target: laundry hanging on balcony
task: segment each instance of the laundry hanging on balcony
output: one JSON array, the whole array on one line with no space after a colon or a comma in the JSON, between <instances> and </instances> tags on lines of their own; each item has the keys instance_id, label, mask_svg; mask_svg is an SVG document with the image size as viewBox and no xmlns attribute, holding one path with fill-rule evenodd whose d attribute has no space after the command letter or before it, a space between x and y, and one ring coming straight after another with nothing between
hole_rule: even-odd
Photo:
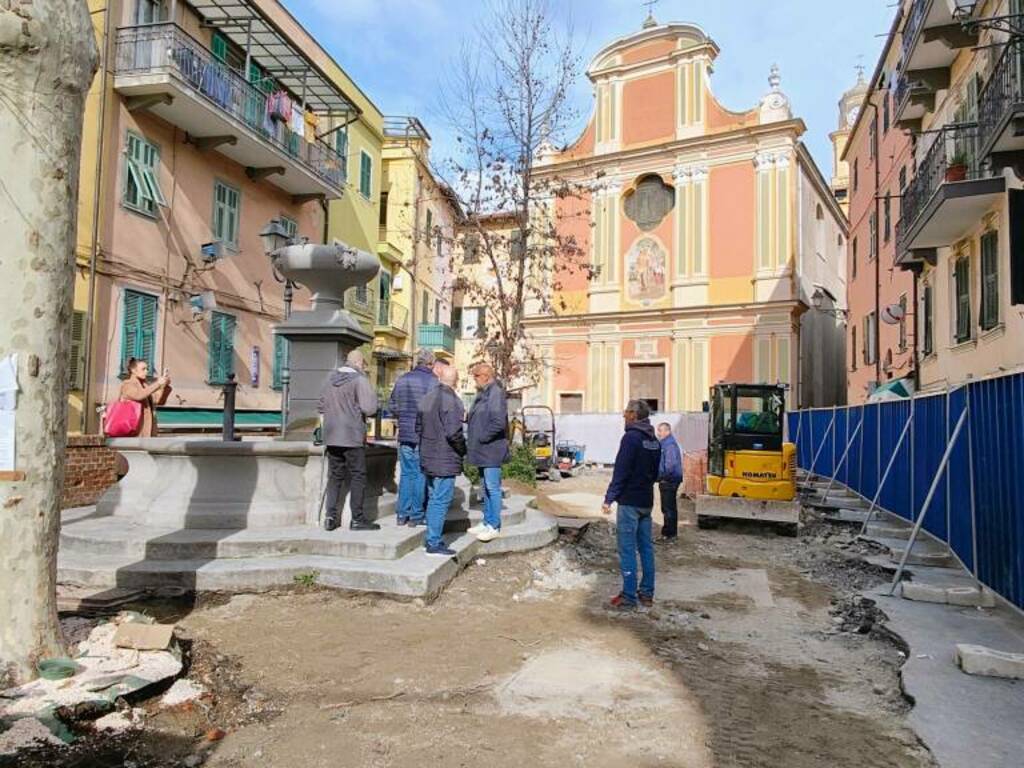
<instances>
[{"instance_id":1,"label":"laundry hanging on balcony","mask_svg":"<svg viewBox=\"0 0 1024 768\"><path fill-rule=\"evenodd\" d=\"M314 143L316 140L317 130L319 119L315 113L308 109L304 112L305 130L305 138L307 142Z\"/></svg>"},{"instance_id":2,"label":"laundry hanging on balcony","mask_svg":"<svg viewBox=\"0 0 1024 768\"><path fill-rule=\"evenodd\" d=\"M232 90L229 71L219 63L209 62L204 66L200 87L201 92L226 109L231 102Z\"/></svg>"},{"instance_id":3,"label":"laundry hanging on balcony","mask_svg":"<svg viewBox=\"0 0 1024 768\"><path fill-rule=\"evenodd\" d=\"M267 111L272 119L282 122L288 125L292 119L293 106L291 98L287 92L283 91L277 91L269 95L267 102Z\"/></svg>"}]
</instances>

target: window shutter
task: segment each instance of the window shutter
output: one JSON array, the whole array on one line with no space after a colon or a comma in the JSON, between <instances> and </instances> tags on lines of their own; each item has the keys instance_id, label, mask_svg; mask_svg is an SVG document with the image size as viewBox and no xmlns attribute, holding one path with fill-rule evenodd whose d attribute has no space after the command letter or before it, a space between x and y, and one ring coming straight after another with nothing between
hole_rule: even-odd
<instances>
[{"instance_id":1,"label":"window shutter","mask_svg":"<svg viewBox=\"0 0 1024 768\"><path fill-rule=\"evenodd\" d=\"M925 285L923 294L924 334L924 352L926 356L932 354L934 350L933 325L933 297L931 285Z\"/></svg>"},{"instance_id":2,"label":"window shutter","mask_svg":"<svg viewBox=\"0 0 1024 768\"><path fill-rule=\"evenodd\" d=\"M361 155L360 180L360 192L366 197L371 196L372 186L372 162L370 156L363 152Z\"/></svg>"},{"instance_id":3,"label":"window shutter","mask_svg":"<svg viewBox=\"0 0 1024 768\"><path fill-rule=\"evenodd\" d=\"M153 374L156 375L155 366L155 345L157 301L155 296L142 295L140 304L139 337L136 356L147 361Z\"/></svg>"},{"instance_id":4,"label":"window shutter","mask_svg":"<svg viewBox=\"0 0 1024 768\"><path fill-rule=\"evenodd\" d=\"M222 384L227 382L228 376L234 373L234 337L236 320L234 316L217 312L213 312L211 319L208 353L209 382L213 384Z\"/></svg>"},{"instance_id":5,"label":"window shutter","mask_svg":"<svg viewBox=\"0 0 1024 768\"><path fill-rule=\"evenodd\" d=\"M213 56L223 63L227 60L228 47L227 40L221 33L215 32L212 38L212 45L211 45Z\"/></svg>"},{"instance_id":6,"label":"window shutter","mask_svg":"<svg viewBox=\"0 0 1024 768\"><path fill-rule=\"evenodd\" d=\"M998 324L998 233L993 231L981 236L981 301L980 322L983 330L989 330Z\"/></svg>"},{"instance_id":7,"label":"window shutter","mask_svg":"<svg viewBox=\"0 0 1024 768\"><path fill-rule=\"evenodd\" d=\"M124 292L124 315L122 325L122 340L121 373L127 372L127 361L133 357L146 361L154 374L156 319L158 304L157 297L129 290Z\"/></svg>"},{"instance_id":8,"label":"window shutter","mask_svg":"<svg viewBox=\"0 0 1024 768\"><path fill-rule=\"evenodd\" d=\"M965 341L970 338L970 329L971 325L970 312L969 278L968 274L969 264L967 258L961 258L956 261L955 270L956 312L956 338L958 342Z\"/></svg>"},{"instance_id":9,"label":"window shutter","mask_svg":"<svg viewBox=\"0 0 1024 768\"><path fill-rule=\"evenodd\" d=\"M72 390L84 390L85 370L85 343L86 313L81 311L74 311L72 315L71 341L69 375L69 385Z\"/></svg>"}]
</instances>

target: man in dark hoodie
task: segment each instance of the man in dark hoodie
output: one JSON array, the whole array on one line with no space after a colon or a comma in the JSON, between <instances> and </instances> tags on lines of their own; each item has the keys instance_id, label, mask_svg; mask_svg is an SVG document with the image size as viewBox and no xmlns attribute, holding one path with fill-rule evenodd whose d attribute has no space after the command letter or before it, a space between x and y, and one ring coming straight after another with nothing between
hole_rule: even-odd
<instances>
[{"instance_id":1,"label":"man in dark hoodie","mask_svg":"<svg viewBox=\"0 0 1024 768\"><path fill-rule=\"evenodd\" d=\"M479 468L484 496L483 522L467 531L485 543L500 536L502 504L502 466L509 456L507 398L503 388L496 378L493 366L487 363L477 363L471 370L478 392L471 406L467 421L468 462Z\"/></svg>"},{"instance_id":2,"label":"man in dark hoodie","mask_svg":"<svg viewBox=\"0 0 1024 768\"><path fill-rule=\"evenodd\" d=\"M626 609L635 608L638 601L647 607L653 603L655 580L655 565L651 516L654 500L653 488L658 478L661 455L661 445L650 422L650 409L645 401L631 400L624 411L625 429L616 458L612 479L605 496L603 512L610 515L612 503L617 503L617 537L623 585L621 592L610 601L614 608ZM637 587L637 554L639 550L643 578Z\"/></svg>"},{"instance_id":3,"label":"man in dark hoodie","mask_svg":"<svg viewBox=\"0 0 1024 768\"><path fill-rule=\"evenodd\" d=\"M326 498L326 511L325 528L332 531L340 525L341 511L338 507L341 499L341 489L347 480L350 484L349 491L352 516L350 526L351 530L379 530L381 526L366 519L364 511L364 499L366 483L366 460L365 455L366 419L378 411L378 399L364 372L365 363L361 352L354 350L347 355L346 364L330 375L322 390L319 407L323 422L323 438L328 459L329 477Z\"/></svg>"},{"instance_id":4,"label":"man in dark hoodie","mask_svg":"<svg viewBox=\"0 0 1024 768\"><path fill-rule=\"evenodd\" d=\"M422 524L425 514L426 479L421 469L419 438L416 431L416 422L420 404L424 397L438 386L438 378L435 374L436 360L433 352L424 348L417 351L415 368L398 379L389 400L389 410L397 417L398 423L399 460L401 469L398 495L397 524L413 526Z\"/></svg>"},{"instance_id":5,"label":"man in dark hoodie","mask_svg":"<svg viewBox=\"0 0 1024 768\"><path fill-rule=\"evenodd\" d=\"M439 370L440 384L422 399L416 422L416 430L419 440L421 465L427 477L430 491L427 511L426 554L451 558L457 553L446 545L442 538L445 519L453 497L455 478L463 471L463 458L468 451L463 431L464 407L455 389L457 385L457 370L451 366Z\"/></svg>"}]
</instances>

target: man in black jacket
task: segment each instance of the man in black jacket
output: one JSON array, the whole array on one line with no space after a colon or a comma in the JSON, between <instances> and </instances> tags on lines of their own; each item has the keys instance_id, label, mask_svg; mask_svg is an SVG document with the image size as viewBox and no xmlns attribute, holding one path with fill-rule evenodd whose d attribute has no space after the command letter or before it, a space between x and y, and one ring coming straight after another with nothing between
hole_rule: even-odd
<instances>
[{"instance_id":1,"label":"man in black jacket","mask_svg":"<svg viewBox=\"0 0 1024 768\"><path fill-rule=\"evenodd\" d=\"M419 440L420 464L427 478L429 493L426 514L426 554L452 558L456 553L442 539L445 519L454 494L455 477L461 473L467 449L463 431L464 409L461 399L455 391L457 384L457 370L453 367L446 367L439 370L440 384L422 398L417 416L416 431Z\"/></svg>"},{"instance_id":2,"label":"man in black jacket","mask_svg":"<svg viewBox=\"0 0 1024 768\"><path fill-rule=\"evenodd\" d=\"M616 458L612 479L606 493L603 509L605 514L610 514L612 503L617 503L617 537L623 585L621 593L610 600L614 608L634 608L638 601L647 607L653 603L655 575L655 566L651 516L654 499L653 489L658 477L662 448L649 419L650 409L645 401L631 400L624 411L625 429ZM639 549L643 577L637 589L637 553Z\"/></svg>"},{"instance_id":3,"label":"man in black jacket","mask_svg":"<svg viewBox=\"0 0 1024 768\"><path fill-rule=\"evenodd\" d=\"M500 536L502 501L502 466L509 456L507 401L505 391L496 379L494 367L486 363L479 363L471 369L478 391L469 413L467 427L468 462L479 468L484 495L484 518L481 524L470 529L470 533L475 534L480 541L490 541Z\"/></svg>"}]
</instances>

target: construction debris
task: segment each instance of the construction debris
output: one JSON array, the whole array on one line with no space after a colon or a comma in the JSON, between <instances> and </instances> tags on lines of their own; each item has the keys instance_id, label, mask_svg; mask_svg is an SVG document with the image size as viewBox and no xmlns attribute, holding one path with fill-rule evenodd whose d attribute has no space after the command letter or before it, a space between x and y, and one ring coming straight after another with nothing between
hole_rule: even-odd
<instances>
[{"instance_id":1,"label":"construction debris","mask_svg":"<svg viewBox=\"0 0 1024 768\"><path fill-rule=\"evenodd\" d=\"M1011 679L1024 679L1024 654L1005 652L978 645L958 644L956 648L956 662L963 672L973 675Z\"/></svg>"}]
</instances>

